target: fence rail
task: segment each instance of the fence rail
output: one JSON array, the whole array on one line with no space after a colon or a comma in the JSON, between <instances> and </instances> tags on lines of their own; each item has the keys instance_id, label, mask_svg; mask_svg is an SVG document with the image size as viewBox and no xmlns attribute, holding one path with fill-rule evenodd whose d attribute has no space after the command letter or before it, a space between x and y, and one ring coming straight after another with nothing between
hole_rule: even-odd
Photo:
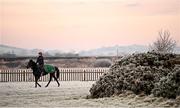
<instances>
[{"instance_id":1,"label":"fence rail","mask_svg":"<svg viewBox=\"0 0 180 108\"><path fill-rule=\"evenodd\" d=\"M60 72L60 75L59 80L62 81L94 81L98 79L101 75L109 70L109 68L59 68ZM0 70L0 82L29 82L34 81L34 77L31 69L7 69L5 70ZM41 77L39 81L48 81L49 79L49 75L48 75Z\"/></svg>"}]
</instances>

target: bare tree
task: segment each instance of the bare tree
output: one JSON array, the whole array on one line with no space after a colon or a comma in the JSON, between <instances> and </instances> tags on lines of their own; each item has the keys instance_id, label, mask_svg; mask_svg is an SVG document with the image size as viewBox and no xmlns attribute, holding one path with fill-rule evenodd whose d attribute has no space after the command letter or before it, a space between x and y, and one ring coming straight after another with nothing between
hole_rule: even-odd
<instances>
[{"instance_id":1,"label":"bare tree","mask_svg":"<svg viewBox=\"0 0 180 108\"><path fill-rule=\"evenodd\" d=\"M150 49L160 53L169 53L173 52L173 51L176 46L176 41L171 38L170 35L171 35L169 31L167 30L163 30L165 31L161 30L158 32L159 36L155 42L151 45L150 44Z\"/></svg>"}]
</instances>

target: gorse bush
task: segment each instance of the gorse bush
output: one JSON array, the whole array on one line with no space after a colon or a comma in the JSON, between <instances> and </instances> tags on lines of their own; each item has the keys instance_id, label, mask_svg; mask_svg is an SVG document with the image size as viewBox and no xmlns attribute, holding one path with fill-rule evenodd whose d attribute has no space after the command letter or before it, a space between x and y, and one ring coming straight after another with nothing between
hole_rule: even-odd
<instances>
[{"instance_id":1,"label":"gorse bush","mask_svg":"<svg viewBox=\"0 0 180 108\"><path fill-rule=\"evenodd\" d=\"M180 68L175 65L168 65L167 61L178 58L177 57L177 55L173 54L166 54L151 52L146 53L134 54L123 58L118 61L111 66L109 71L100 77L100 79L94 84L93 85L90 90L91 96L89 97L96 98L103 97L107 97L120 94L127 90L130 91L134 92L135 94L139 94L143 93L147 95L153 94L156 96L160 96L170 98L175 98L180 95Z\"/></svg>"},{"instance_id":2,"label":"gorse bush","mask_svg":"<svg viewBox=\"0 0 180 108\"><path fill-rule=\"evenodd\" d=\"M175 97L180 96L180 67L178 67L174 69L173 72L174 73L170 73L166 76L162 78L161 78L159 82L155 84L155 86L152 92L154 95L159 97L159 96L163 97L172 98L177 98Z\"/></svg>"}]
</instances>

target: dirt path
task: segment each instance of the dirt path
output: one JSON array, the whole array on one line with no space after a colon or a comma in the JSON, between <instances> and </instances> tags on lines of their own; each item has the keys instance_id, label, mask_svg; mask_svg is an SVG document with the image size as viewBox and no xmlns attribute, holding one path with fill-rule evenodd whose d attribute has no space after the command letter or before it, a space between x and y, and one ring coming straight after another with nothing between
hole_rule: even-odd
<instances>
[{"instance_id":1,"label":"dirt path","mask_svg":"<svg viewBox=\"0 0 180 108\"><path fill-rule=\"evenodd\" d=\"M20 82L4 83L0 83L0 107L40 107L38 106L45 107L134 107L136 106L141 107L145 107L149 106L150 107L158 105L163 106L168 106L165 104L166 105L162 105L158 103L163 101L160 98L159 101L152 103L153 99L144 99L148 97L138 97L134 95L124 95L120 97L103 98L97 99L86 99L86 97L89 93L89 90L91 86L94 82L84 82L76 81L78 82L72 81L74 82L61 82L61 86L57 88L57 84L54 82L51 83L47 89L43 86L45 86L47 82L40 82L40 83L43 87L39 88L34 88L34 83L32 82ZM140 98L144 98L143 100ZM143 101L146 100L147 102Z\"/></svg>"}]
</instances>

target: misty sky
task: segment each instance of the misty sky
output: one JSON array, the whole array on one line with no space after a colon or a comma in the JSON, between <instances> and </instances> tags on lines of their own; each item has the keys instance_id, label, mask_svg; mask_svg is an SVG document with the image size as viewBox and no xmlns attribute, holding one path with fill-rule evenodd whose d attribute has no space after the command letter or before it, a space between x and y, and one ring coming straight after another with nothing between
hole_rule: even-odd
<instances>
[{"instance_id":1,"label":"misty sky","mask_svg":"<svg viewBox=\"0 0 180 108\"><path fill-rule=\"evenodd\" d=\"M82 50L86 50L100 47L104 46L125 45L139 44L142 45L148 45L154 41L155 41L158 35L158 31L161 29L167 29L170 31L173 38L178 41L178 45L180 45L180 0L0 0L0 44L9 45L24 48L57 49L62 50L75 50L77 51Z\"/></svg>"}]
</instances>

